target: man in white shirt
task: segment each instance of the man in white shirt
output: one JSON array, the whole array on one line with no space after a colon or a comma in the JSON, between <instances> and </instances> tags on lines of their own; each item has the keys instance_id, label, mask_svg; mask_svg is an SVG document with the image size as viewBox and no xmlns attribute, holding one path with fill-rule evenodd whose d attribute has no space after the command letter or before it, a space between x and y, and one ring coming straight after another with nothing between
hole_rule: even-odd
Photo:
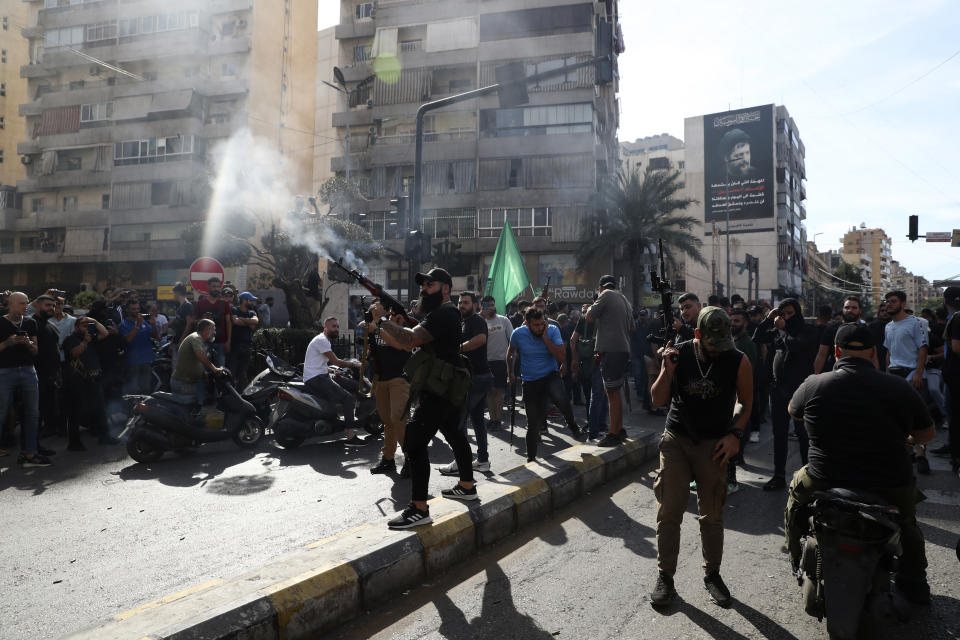
<instances>
[{"instance_id":1,"label":"man in white shirt","mask_svg":"<svg viewBox=\"0 0 960 640\"><path fill-rule=\"evenodd\" d=\"M338 358L332 349L331 341L339 338L339 323L336 317L328 317L324 322L324 330L310 341L306 350L303 373L306 391L314 395L343 405L347 439L346 444L353 446L364 443L356 435L354 424L354 409L356 401L354 394L338 384L329 376L329 364L341 367L359 370L361 363L344 361Z\"/></svg>"},{"instance_id":2,"label":"man in white shirt","mask_svg":"<svg viewBox=\"0 0 960 640\"><path fill-rule=\"evenodd\" d=\"M508 392L506 354L510 336L513 330L513 325L509 319L496 313L495 300L492 296L484 296L481 300L481 316L486 320L488 332L486 345L488 363L494 378L493 386L487 395L487 405L490 419L487 430L501 429L504 393Z\"/></svg>"}]
</instances>

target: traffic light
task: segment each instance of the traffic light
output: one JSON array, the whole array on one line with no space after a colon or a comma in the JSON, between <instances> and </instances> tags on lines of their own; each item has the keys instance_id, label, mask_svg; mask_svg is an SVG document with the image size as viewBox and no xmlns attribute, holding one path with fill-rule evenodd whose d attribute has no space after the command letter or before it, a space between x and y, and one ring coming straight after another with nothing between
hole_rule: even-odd
<instances>
[{"instance_id":1,"label":"traffic light","mask_svg":"<svg viewBox=\"0 0 960 640\"><path fill-rule=\"evenodd\" d=\"M390 200L390 206L402 217L405 213L407 209L408 199L406 196L399 196Z\"/></svg>"},{"instance_id":2,"label":"traffic light","mask_svg":"<svg viewBox=\"0 0 960 640\"><path fill-rule=\"evenodd\" d=\"M917 240L919 238L918 225L918 215L909 215L909 226L908 237L912 242Z\"/></svg>"},{"instance_id":3,"label":"traffic light","mask_svg":"<svg viewBox=\"0 0 960 640\"><path fill-rule=\"evenodd\" d=\"M424 240L423 233L418 230L411 230L405 238L404 249L404 256L412 260L422 260L422 257Z\"/></svg>"}]
</instances>

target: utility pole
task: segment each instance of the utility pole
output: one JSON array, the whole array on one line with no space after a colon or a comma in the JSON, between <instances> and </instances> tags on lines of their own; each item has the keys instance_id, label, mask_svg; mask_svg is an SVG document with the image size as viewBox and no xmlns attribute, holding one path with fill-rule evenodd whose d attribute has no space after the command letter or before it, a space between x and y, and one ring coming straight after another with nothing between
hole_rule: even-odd
<instances>
[{"instance_id":1,"label":"utility pole","mask_svg":"<svg viewBox=\"0 0 960 640\"><path fill-rule=\"evenodd\" d=\"M351 149L351 124L350 120L351 116L351 96L371 82L375 79L376 75L371 75L361 81L352 89L347 89L345 77L342 71L339 67L334 67L333 71L336 82L339 86L333 84L325 81L320 81L324 84L343 94L346 100L346 166L345 173L347 182L349 182L351 177L351 166L352 162Z\"/></svg>"}]
</instances>

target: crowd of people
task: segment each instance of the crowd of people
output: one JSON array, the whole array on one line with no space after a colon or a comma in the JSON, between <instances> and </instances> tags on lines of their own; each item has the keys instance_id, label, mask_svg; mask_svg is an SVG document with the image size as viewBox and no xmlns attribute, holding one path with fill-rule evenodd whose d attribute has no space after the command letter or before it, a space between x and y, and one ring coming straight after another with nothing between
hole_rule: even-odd
<instances>
[{"instance_id":1,"label":"crowd of people","mask_svg":"<svg viewBox=\"0 0 960 640\"><path fill-rule=\"evenodd\" d=\"M0 320L0 417L0 446L8 447L17 424L21 426L19 464L24 467L49 467L56 452L40 443L44 436L67 435L67 451L86 451L83 435L88 432L101 445L118 444L115 435L128 412L122 396L152 393L160 381L154 369L160 360L169 359L172 370L170 385L175 392L194 394L203 405L207 389L203 371L229 367L239 387L245 384L252 351L252 334L257 328L270 326L271 297L263 300L212 278L208 282L208 292L194 302L192 293L181 282L174 285L169 319L157 301L142 300L138 293L128 289L107 289L93 299L88 309L75 311L67 302L64 290L49 289L32 300L25 293L8 291L0 296L4 314ZM7 448L0 448L0 456L8 455Z\"/></svg>"}]
</instances>

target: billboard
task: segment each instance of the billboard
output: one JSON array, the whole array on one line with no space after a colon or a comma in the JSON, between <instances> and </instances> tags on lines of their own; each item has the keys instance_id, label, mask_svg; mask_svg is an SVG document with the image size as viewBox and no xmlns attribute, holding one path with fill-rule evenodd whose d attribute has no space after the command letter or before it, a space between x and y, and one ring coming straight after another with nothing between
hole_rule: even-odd
<instances>
[{"instance_id":1,"label":"billboard","mask_svg":"<svg viewBox=\"0 0 960 640\"><path fill-rule=\"evenodd\" d=\"M774 182L775 178L773 105L765 105L704 116L704 168L705 186L704 203L706 228L715 222L720 223L722 232L729 214L731 233L775 229L775 211Z\"/></svg>"}]
</instances>

